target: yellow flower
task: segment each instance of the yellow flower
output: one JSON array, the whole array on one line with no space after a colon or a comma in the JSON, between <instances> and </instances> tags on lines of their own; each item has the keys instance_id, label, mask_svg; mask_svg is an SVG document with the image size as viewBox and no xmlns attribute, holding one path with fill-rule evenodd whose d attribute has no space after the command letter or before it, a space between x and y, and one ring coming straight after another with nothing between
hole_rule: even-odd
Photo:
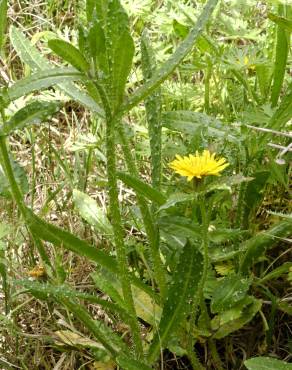
<instances>
[{"instance_id":1,"label":"yellow flower","mask_svg":"<svg viewBox=\"0 0 292 370\"><path fill-rule=\"evenodd\" d=\"M202 178L203 176L214 175L219 176L221 171L229 165L229 163L227 163L225 158L215 159L215 153L211 154L208 150L204 150L201 156L196 150L196 154L182 157L177 154L175 160L169 163L169 167L173 169L177 173L188 178L186 180L191 181L194 177L198 178Z\"/></svg>"},{"instance_id":2,"label":"yellow flower","mask_svg":"<svg viewBox=\"0 0 292 370\"><path fill-rule=\"evenodd\" d=\"M247 65L249 64L249 59L246 55L244 58L244 64Z\"/></svg>"}]
</instances>

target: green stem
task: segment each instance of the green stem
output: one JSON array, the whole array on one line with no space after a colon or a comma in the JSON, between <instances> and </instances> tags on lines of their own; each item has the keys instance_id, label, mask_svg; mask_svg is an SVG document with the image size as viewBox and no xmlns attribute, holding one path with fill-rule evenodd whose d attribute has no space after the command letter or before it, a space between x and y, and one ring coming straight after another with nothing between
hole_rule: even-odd
<instances>
[{"instance_id":1,"label":"green stem","mask_svg":"<svg viewBox=\"0 0 292 370\"><path fill-rule=\"evenodd\" d=\"M200 297L201 307L204 299L203 291L207 279L208 273L209 263L209 252L208 247L209 249L208 232L208 217L205 204L205 199L200 199L200 207L202 220L203 240L202 238L203 254L204 264L203 268L203 272L201 282L200 293Z\"/></svg>"},{"instance_id":2,"label":"green stem","mask_svg":"<svg viewBox=\"0 0 292 370\"><path fill-rule=\"evenodd\" d=\"M115 132L118 120L117 118L113 118L111 107L106 92L96 79L90 78L96 88L102 102L105 113L106 123L106 146L107 168L109 202L111 220L113 228L118 264L124 300L130 314L130 318L128 323L131 329L137 358L143 357L143 350L142 343L133 297L129 275L126 248L124 242L123 230L118 197L118 189L116 171L116 157L115 136Z\"/></svg>"},{"instance_id":3,"label":"green stem","mask_svg":"<svg viewBox=\"0 0 292 370\"><path fill-rule=\"evenodd\" d=\"M160 290L162 298L166 293L166 286L165 269L160 257L159 246L159 230L155 224L148 205L144 198L137 193L136 194L137 200L142 217L148 239L149 240L151 256L152 261L154 270L154 276ZM122 147L125 159L129 172L134 176L138 178L139 176L135 161L130 150L130 146L126 135L125 134L123 126L119 124L118 130L120 138L122 142Z\"/></svg>"},{"instance_id":4,"label":"green stem","mask_svg":"<svg viewBox=\"0 0 292 370\"><path fill-rule=\"evenodd\" d=\"M127 256L124 240L123 230L118 197L118 189L116 171L116 155L115 138L116 122L107 117L106 128L106 145L107 167L109 202L110 212L112 225L113 227L116 250L122 288L124 299L131 316L131 319L129 323L132 332L137 358L142 358L143 354L142 342L139 329L138 322L136 318L136 314L129 276Z\"/></svg>"},{"instance_id":5,"label":"green stem","mask_svg":"<svg viewBox=\"0 0 292 370\"><path fill-rule=\"evenodd\" d=\"M195 342L192 336L190 336L188 343L187 354L188 352L188 357L191 363L193 369L198 370L203 370L205 369L203 365L200 362L197 356L194 346Z\"/></svg>"},{"instance_id":6,"label":"green stem","mask_svg":"<svg viewBox=\"0 0 292 370\"><path fill-rule=\"evenodd\" d=\"M224 368L222 362L218 353L215 340L211 339L209 339L208 342L211 353L211 354L213 361L214 368L218 370L224 370Z\"/></svg>"}]
</instances>

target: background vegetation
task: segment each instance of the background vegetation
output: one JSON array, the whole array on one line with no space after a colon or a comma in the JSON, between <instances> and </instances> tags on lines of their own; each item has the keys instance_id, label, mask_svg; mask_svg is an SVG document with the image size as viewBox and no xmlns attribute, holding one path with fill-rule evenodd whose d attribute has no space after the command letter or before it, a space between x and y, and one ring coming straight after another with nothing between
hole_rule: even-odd
<instances>
[{"instance_id":1,"label":"background vegetation","mask_svg":"<svg viewBox=\"0 0 292 370\"><path fill-rule=\"evenodd\" d=\"M292 250L291 245L291 138L292 96L290 39L292 27L292 6L289 1L213 0L206 1L166 0L10 1L0 0L0 99L1 117L0 140L0 272L1 276L0 327L0 364L3 369L179 369L292 369L291 313ZM174 174L168 164L177 155L188 155L205 149L225 158L229 164L220 177L208 176L198 185Z\"/></svg>"}]
</instances>

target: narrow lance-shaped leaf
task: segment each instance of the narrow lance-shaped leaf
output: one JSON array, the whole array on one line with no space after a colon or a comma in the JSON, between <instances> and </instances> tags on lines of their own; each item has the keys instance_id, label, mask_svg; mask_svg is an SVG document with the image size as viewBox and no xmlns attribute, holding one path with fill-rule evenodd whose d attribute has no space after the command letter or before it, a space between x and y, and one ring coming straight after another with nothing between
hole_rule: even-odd
<instances>
[{"instance_id":1,"label":"narrow lance-shaped leaf","mask_svg":"<svg viewBox=\"0 0 292 370\"><path fill-rule=\"evenodd\" d=\"M31 93L35 91L45 89L65 81L76 81L82 79L83 75L75 69L71 68L50 68L50 69L37 72L28 77L22 79L16 82L10 87L6 90L3 91L3 96L5 101L9 103L9 102Z\"/></svg>"},{"instance_id":2,"label":"narrow lance-shaped leaf","mask_svg":"<svg viewBox=\"0 0 292 370\"><path fill-rule=\"evenodd\" d=\"M259 280L257 280L256 284L259 285L261 285L272 279L276 279L282 275L283 275L289 272L289 271L292 267L292 262L287 262L278 267L273 269L273 270L265 275Z\"/></svg>"},{"instance_id":3,"label":"narrow lance-shaped leaf","mask_svg":"<svg viewBox=\"0 0 292 370\"><path fill-rule=\"evenodd\" d=\"M166 298L158 330L155 335L149 350L148 358L149 363L153 363L159 354L161 349L164 349L173 334L175 336L176 332L179 327L181 322L185 319L188 314L196 295L201 279L203 268L203 257L196 247L189 242L187 242L181 254L178 265L173 275Z\"/></svg>"},{"instance_id":4,"label":"narrow lance-shaped leaf","mask_svg":"<svg viewBox=\"0 0 292 370\"><path fill-rule=\"evenodd\" d=\"M122 102L127 79L131 69L134 52L134 43L132 38L128 30L125 30L119 39L115 50L114 50L112 70L111 95L110 97L112 101L113 109L117 109Z\"/></svg>"},{"instance_id":5,"label":"narrow lance-shaped leaf","mask_svg":"<svg viewBox=\"0 0 292 370\"><path fill-rule=\"evenodd\" d=\"M93 0L86 0L86 11L87 21L88 23L92 21L92 18L94 14L95 2L97 1Z\"/></svg>"},{"instance_id":6,"label":"narrow lance-shaped leaf","mask_svg":"<svg viewBox=\"0 0 292 370\"><path fill-rule=\"evenodd\" d=\"M118 275L119 272L116 260L111 256L80 239L69 232L64 230L44 221L27 208L26 211L26 222L31 232L39 238L49 242L59 247L63 247L81 256L85 256L86 257L112 272ZM131 277L131 283L140 288L152 297L156 301L158 301L157 297L150 287L146 285L139 279L133 275Z\"/></svg>"},{"instance_id":7,"label":"narrow lance-shaped leaf","mask_svg":"<svg viewBox=\"0 0 292 370\"><path fill-rule=\"evenodd\" d=\"M278 25L290 32L292 32L292 20L286 18L272 13L269 13L267 17Z\"/></svg>"},{"instance_id":8,"label":"narrow lance-shaped leaf","mask_svg":"<svg viewBox=\"0 0 292 370\"><path fill-rule=\"evenodd\" d=\"M104 22L104 31L107 60L108 62L108 76L106 83L107 94L113 111L115 111L120 105L123 99L126 82L131 68L134 51L134 43L129 30L129 23L128 16L121 4L119 0L113 0L108 3L106 18ZM106 66L104 62L102 54L99 54L97 59L100 63L101 67L105 68ZM107 73L107 71L103 69L103 73ZM99 9L100 12L103 9Z\"/></svg>"},{"instance_id":9,"label":"narrow lance-shaped leaf","mask_svg":"<svg viewBox=\"0 0 292 370\"><path fill-rule=\"evenodd\" d=\"M94 247L70 233L44 221L37 216L30 210L26 208L26 216L28 225L31 231L35 234L40 238L49 242L57 246L62 246L67 249L78 254L86 257L102 266L107 268L111 271L116 273L118 271L117 266L115 259L110 256L102 251Z\"/></svg>"},{"instance_id":10,"label":"narrow lance-shaped leaf","mask_svg":"<svg viewBox=\"0 0 292 370\"><path fill-rule=\"evenodd\" d=\"M276 130L280 130L284 128L285 124L291 119L292 115L292 82L288 87L287 91L275 113L274 113L269 122L268 127L269 128ZM264 136L267 137L267 135Z\"/></svg>"},{"instance_id":11,"label":"narrow lance-shaped leaf","mask_svg":"<svg viewBox=\"0 0 292 370\"><path fill-rule=\"evenodd\" d=\"M66 40L56 39L51 39L53 40L49 40L48 45L50 48L52 50L59 56L69 63L74 67L79 70L83 72L87 72L89 69L89 64L85 58L78 49L71 44L65 41Z\"/></svg>"},{"instance_id":12,"label":"narrow lance-shaped leaf","mask_svg":"<svg viewBox=\"0 0 292 370\"><path fill-rule=\"evenodd\" d=\"M188 35L176 50L172 56L162 65L162 67L156 70L152 78L148 81L132 95L132 96L121 108L121 112L129 110L140 102L153 92L174 70L191 50L195 42L200 34L201 34L218 2L218 0L209 0L205 6L203 11L199 17L195 26L193 27Z\"/></svg>"},{"instance_id":13,"label":"narrow lance-shaped leaf","mask_svg":"<svg viewBox=\"0 0 292 370\"><path fill-rule=\"evenodd\" d=\"M159 88L145 100L146 116L147 116L148 128L150 142L151 160L151 168L152 186L158 190L160 189L161 177L161 144L162 146L161 139L162 128L161 121L161 99L160 90ZM146 32L144 31L141 39L142 69L144 80L145 81L149 80L153 75L156 68L156 65L153 51L149 43L148 37Z\"/></svg>"},{"instance_id":14,"label":"narrow lance-shaped leaf","mask_svg":"<svg viewBox=\"0 0 292 370\"><path fill-rule=\"evenodd\" d=\"M26 283L27 287L32 294L42 299L50 299L53 297L62 304L68 308L79 321L83 323L86 327L104 347L110 354L114 356L121 352L125 352L127 348L125 344L120 337L113 332L101 321L93 320L85 308L80 304L78 302L75 297L72 296L65 291L57 287L50 286L34 282L32 283Z\"/></svg>"},{"instance_id":15,"label":"narrow lance-shaped leaf","mask_svg":"<svg viewBox=\"0 0 292 370\"><path fill-rule=\"evenodd\" d=\"M29 104L23 108L16 112L9 122L4 123L0 130L0 135L8 135L16 130L18 130L33 124L39 124L58 111L59 105L53 102L36 101Z\"/></svg>"},{"instance_id":16,"label":"narrow lance-shaped leaf","mask_svg":"<svg viewBox=\"0 0 292 370\"><path fill-rule=\"evenodd\" d=\"M129 316L123 307L104 299L100 298L99 296L81 292L66 285L58 285L58 286L47 283L47 284L35 281L29 280L24 279L19 281L17 280L14 282L30 290L38 293L42 299L46 299L54 295L59 295L59 297L65 297L74 299L78 298L85 301L96 304L100 305L102 307L108 312L112 314L117 314L121 319L126 320Z\"/></svg>"},{"instance_id":17,"label":"narrow lance-shaped leaf","mask_svg":"<svg viewBox=\"0 0 292 370\"><path fill-rule=\"evenodd\" d=\"M10 40L14 48L22 61L28 65L32 69L36 71L50 68L51 64L49 62L31 43L16 27L10 27ZM99 106L85 91L81 91L79 87L72 83L73 82L66 82L58 83L56 86L68 96L78 102L95 112L101 116L105 115L102 110Z\"/></svg>"},{"instance_id":18,"label":"narrow lance-shaped leaf","mask_svg":"<svg viewBox=\"0 0 292 370\"><path fill-rule=\"evenodd\" d=\"M123 181L126 185L134 189L137 194L142 195L142 196L160 206L162 206L166 201L166 197L160 192L144 182L139 179L128 174L123 172L118 172L117 175L119 179Z\"/></svg>"},{"instance_id":19,"label":"narrow lance-shaped leaf","mask_svg":"<svg viewBox=\"0 0 292 370\"><path fill-rule=\"evenodd\" d=\"M272 106L276 106L278 100L280 95L284 79L285 73L290 44L290 33L284 29L281 25L277 26L276 50L274 69L273 82L271 92L271 100ZM279 5L279 15L282 15L284 9L284 5Z\"/></svg>"},{"instance_id":20,"label":"narrow lance-shaped leaf","mask_svg":"<svg viewBox=\"0 0 292 370\"><path fill-rule=\"evenodd\" d=\"M7 0L0 0L0 53L1 55L3 44L4 46L5 34L7 19Z\"/></svg>"},{"instance_id":21,"label":"narrow lance-shaped leaf","mask_svg":"<svg viewBox=\"0 0 292 370\"><path fill-rule=\"evenodd\" d=\"M258 261L258 258L262 256L265 252L279 241L279 238L284 238L291 234L292 223L288 221L282 221L266 231L262 232L243 243L242 249L247 251L244 254L240 264L240 272L247 274L249 270L252 265Z\"/></svg>"}]
</instances>

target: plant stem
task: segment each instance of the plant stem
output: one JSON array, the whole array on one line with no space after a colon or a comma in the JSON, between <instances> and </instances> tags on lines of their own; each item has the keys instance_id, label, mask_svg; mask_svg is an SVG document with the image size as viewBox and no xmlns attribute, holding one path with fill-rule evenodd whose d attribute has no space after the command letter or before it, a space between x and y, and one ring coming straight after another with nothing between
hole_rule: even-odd
<instances>
[{"instance_id":1,"label":"plant stem","mask_svg":"<svg viewBox=\"0 0 292 370\"><path fill-rule=\"evenodd\" d=\"M193 368L193 369L198 370L204 370L204 367L200 362L195 351L194 345L195 343L194 339L191 336L188 342L187 354Z\"/></svg>"},{"instance_id":2,"label":"plant stem","mask_svg":"<svg viewBox=\"0 0 292 370\"><path fill-rule=\"evenodd\" d=\"M107 116L106 127L106 145L107 167L109 202L110 212L114 235L117 257L124 300L131 316L131 319L129 323L132 332L134 344L136 351L137 358L141 358L143 354L142 342L140 334L138 322L136 318L136 313L134 303L129 276L126 248L124 242L123 230L118 197L118 191L116 171L116 154L115 139L116 121Z\"/></svg>"},{"instance_id":3,"label":"plant stem","mask_svg":"<svg viewBox=\"0 0 292 370\"><path fill-rule=\"evenodd\" d=\"M154 269L154 276L160 290L161 296L164 297L166 293L166 283L164 266L162 262L160 257L159 246L159 230L155 224L148 205L144 198L137 193L136 194L138 203L141 213L147 236L149 241L152 261ZM139 176L136 164L130 150L130 146L126 135L125 134L123 126L119 124L118 130L120 138L122 142L122 147L125 159L129 172L134 176L138 178Z\"/></svg>"},{"instance_id":4,"label":"plant stem","mask_svg":"<svg viewBox=\"0 0 292 370\"><path fill-rule=\"evenodd\" d=\"M209 339L208 342L211 353L211 354L213 361L214 368L218 370L224 370L224 368L221 360L216 347L216 343L215 340L211 339Z\"/></svg>"},{"instance_id":5,"label":"plant stem","mask_svg":"<svg viewBox=\"0 0 292 370\"><path fill-rule=\"evenodd\" d=\"M201 281L200 294L200 305L202 308L202 305L204 298L203 290L207 279L209 264L209 253L208 249L209 245L208 236L208 217L205 204L205 199L200 199L200 203L199 201L200 207L202 220L203 240L202 238L203 254L204 264L203 268L203 272Z\"/></svg>"}]
</instances>

